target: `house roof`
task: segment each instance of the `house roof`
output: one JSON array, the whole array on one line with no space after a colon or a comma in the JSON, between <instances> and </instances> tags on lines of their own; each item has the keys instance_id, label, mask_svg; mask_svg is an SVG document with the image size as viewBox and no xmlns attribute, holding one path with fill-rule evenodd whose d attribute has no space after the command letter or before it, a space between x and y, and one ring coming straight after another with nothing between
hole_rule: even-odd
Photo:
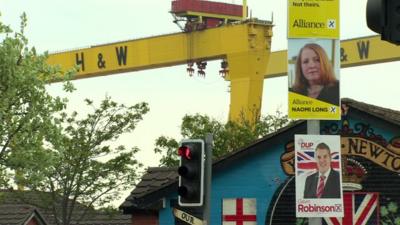
<instances>
[{"instance_id":1,"label":"house roof","mask_svg":"<svg viewBox=\"0 0 400 225\"><path fill-rule=\"evenodd\" d=\"M48 207L44 207L49 205L44 202L49 193L42 193L30 191L4 190L0 190L0 225L17 225L24 224L23 219L28 219L33 215L42 222L43 225L56 225L55 217L52 214ZM81 225L131 225L131 217L128 215L123 215L120 213L116 213L112 214L97 210L90 209L89 213L78 223ZM77 220L81 216L85 206L78 203L74 211L74 216L72 219L72 224L75 224Z\"/></svg>"},{"instance_id":2,"label":"house roof","mask_svg":"<svg viewBox=\"0 0 400 225\"><path fill-rule=\"evenodd\" d=\"M171 189L175 187L177 188L177 182L178 178L177 169L176 167L167 168L169 167L149 167L146 172L142 177L141 181L126 199L119 208L123 210L125 215L133 209L156 210L162 206L162 200L154 202L146 200L146 198L150 193L159 192L159 195L162 195L167 192Z\"/></svg>"},{"instance_id":3,"label":"house roof","mask_svg":"<svg viewBox=\"0 0 400 225\"><path fill-rule=\"evenodd\" d=\"M0 225L21 225L28 224L28 222L33 218L37 219L35 220L41 225L47 225L47 223L44 219L40 212L34 207L29 205L21 204L4 204L0 205Z\"/></svg>"},{"instance_id":4,"label":"house roof","mask_svg":"<svg viewBox=\"0 0 400 225\"><path fill-rule=\"evenodd\" d=\"M369 104L362 102L356 101L352 99L348 98L343 98L342 100L342 104L344 103L353 108L359 111L364 112L370 115L381 119L394 124L396 125L400 125L400 111L390 109L381 107L379 106Z\"/></svg>"},{"instance_id":5,"label":"house roof","mask_svg":"<svg viewBox=\"0 0 400 225\"><path fill-rule=\"evenodd\" d=\"M124 213L130 213L134 210L158 210L155 206L160 205L154 203L154 199L160 199L172 191L177 190L178 184L178 179L177 168L157 167L148 168L147 173L143 175L142 179L131 193L122 204L120 207ZM369 115L400 126L400 111L398 111L369 104L346 98L341 99L342 105L346 105L354 110L365 113ZM213 172L228 163L238 159L240 160L244 154L251 154L251 152L256 150L255 146L259 143L268 140L270 140L279 135L295 127L300 126L300 124L306 124L306 120L299 120L285 127L284 127L273 133L269 134L262 138L257 140L249 145L229 153L223 157L213 162Z\"/></svg>"}]
</instances>

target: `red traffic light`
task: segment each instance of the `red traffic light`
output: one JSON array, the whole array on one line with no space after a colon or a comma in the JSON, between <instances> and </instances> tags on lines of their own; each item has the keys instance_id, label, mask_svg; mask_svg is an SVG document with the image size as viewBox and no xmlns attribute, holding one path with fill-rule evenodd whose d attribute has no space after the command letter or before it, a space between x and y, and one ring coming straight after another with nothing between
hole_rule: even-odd
<instances>
[{"instance_id":1,"label":"red traffic light","mask_svg":"<svg viewBox=\"0 0 400 225\"><path fill-rule=\"evenodd\" d=\"M178 149L178 153L180 162L179 167L177 171L179 175L178 198L178 202L180 206L189 207L198 207L203 205L204 197L204 151L205 145L203 140L199 139L186 139L181 142Z\"/></svg>"},{"instance_id":2,"label":"red traffic light","mask_svg":"<svg viewBox=\"0 0 400 225\"><path fill-rule=\"evenodd\" d=\"M191 159L192 157L191 149L187 146L182 146L180 147L179 147L178 151L178 155L182 157L185 157L187 159Z\"/></svg>"}]
</instances>

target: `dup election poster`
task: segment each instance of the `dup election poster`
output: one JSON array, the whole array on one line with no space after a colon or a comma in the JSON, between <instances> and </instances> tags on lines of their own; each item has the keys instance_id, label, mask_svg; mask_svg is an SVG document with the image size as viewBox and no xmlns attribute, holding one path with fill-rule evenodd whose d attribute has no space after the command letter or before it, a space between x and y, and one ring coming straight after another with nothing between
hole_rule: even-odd
<instances>
[{"instance_id":1,"label":"dup election poster","mask_svg":"<svg viewBox=\"0 0 400 225\"><path fill-rule=\"evenodd\" d=\"M339 39L313 39L289 39L288 44L288 116L293 119L308 119L331 120L340 120L341 113L340 106L340 43Z\"/></svg>"},{"instance_id":2,"label":"dup election poster","mask_svg":"<svg viewBox=\"0 0 400 225\"><path fill-rule=\"evenodd\" d=\"M296 217L343 217L344 211L342 185L340 146L340 135L295 135L295 165L296 171L295 175L296 193Z\"/></svg>"}]
</instances>

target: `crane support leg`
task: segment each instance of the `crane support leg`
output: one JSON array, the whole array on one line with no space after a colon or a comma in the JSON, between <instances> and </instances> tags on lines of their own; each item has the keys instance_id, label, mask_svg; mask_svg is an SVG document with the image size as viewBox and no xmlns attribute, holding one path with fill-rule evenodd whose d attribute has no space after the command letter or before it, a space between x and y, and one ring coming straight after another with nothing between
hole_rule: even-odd
<instances>
[{"instance_id":1,"label":"crane support leg","mask_svg":"<svg viewBox=\"0 0 400 225\"><path fill-rule=\"evenodd\" d=\"M230 96L230 108L229 121L242 122L246 120L252 124L254 124L259 119L262 99L264 76L267 70L267 65L270 51L264 50L253 51L235 54L231 54L227 57L229 68L229 79L231 83Z\"/></svg>"}]
</instances>

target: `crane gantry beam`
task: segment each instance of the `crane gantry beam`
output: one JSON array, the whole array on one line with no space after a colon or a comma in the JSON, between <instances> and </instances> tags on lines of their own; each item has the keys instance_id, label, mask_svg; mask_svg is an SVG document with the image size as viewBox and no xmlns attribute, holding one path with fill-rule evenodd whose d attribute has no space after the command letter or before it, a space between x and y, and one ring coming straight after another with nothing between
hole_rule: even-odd
<instances>
[{"instance_id":1,"label":"crane gantry beam","mask_svg":"<svg viewBox=\"0 0 400 225\"><path fill-rule=\"evenodd\" d=\"M381 40L379 34L374 36L369 36L363 37L344 40L341 41L340 52L341 68L345 68L350 67L366 65L380 63L397 61L400 60L400 47ZM265 78L269 78L283 76L287 76L287 50L280 51L271 52L270 60L268 64L267 73L265 74Z\"/></svg>"},{"instance_id":2,"label":"crane gantry beam","mask_svg":"<svg viewBox=\"0 0 400 225\"><path fill-rule=\"evenodd\" d=\"M229 119L237 121L243 118L253 122L259 115L262 95L264 74L266 74L268 58L269 58L272 33L272 23L267 21L251 20L198 31L171 34L89 47L61 53L49 54L48 63L60 65L64 71L79 64L80 68L74 79L79 79L131 71L135 71L185 64L189 62L204 61L218 59L223 59L227 61L229 66L229 74L224 78L230 81L230 110Z\"/></svg>"},{"instance_id":3,"label":"crane gantry beam","mask_svg":"<svg viewBox=\"0 0 400 225\"><path fill-rule=\"evenodd\" d=\"M49 64L59 64L65 70L79 65L80 69L74 79L79 79L114 74L123 72L136 71L185 64L189 62L204 61L218 59L223 59L227 61L229 66L229 74L224 78L231 82L229 120L239 121L243 117L251 122L258 118L260 112L264 78L283 76L287 74L287 50L271 52L272 23L263 21L250 20L241 23L224 25L224 26L197 31L165 35L89 47L61 53L50 54L48 60ZM400 60L400 47L381 41L379 36L370 36L341 41L341 68L378 63Z\"/></svg>"}]
</instances>

